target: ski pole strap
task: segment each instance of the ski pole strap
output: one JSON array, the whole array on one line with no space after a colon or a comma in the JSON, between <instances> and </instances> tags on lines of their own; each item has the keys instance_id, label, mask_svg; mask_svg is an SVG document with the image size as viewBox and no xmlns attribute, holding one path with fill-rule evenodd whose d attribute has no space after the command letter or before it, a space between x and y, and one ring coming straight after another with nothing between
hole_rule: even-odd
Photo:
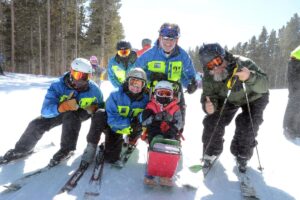
<instances>
[{"instance_id":1,"label":"ski pole strap","mask_svg":"<svg viewBox=\"0 0 300 200\"><path fill-rule=\"evenodd\" d=\"M236 75L235 75L238 69L238 65L237 63L233 71L232 75L228 81L227 82L227 87L230 91L234 85L235 84L237 79Z\"/></svg>"}]
</instances>

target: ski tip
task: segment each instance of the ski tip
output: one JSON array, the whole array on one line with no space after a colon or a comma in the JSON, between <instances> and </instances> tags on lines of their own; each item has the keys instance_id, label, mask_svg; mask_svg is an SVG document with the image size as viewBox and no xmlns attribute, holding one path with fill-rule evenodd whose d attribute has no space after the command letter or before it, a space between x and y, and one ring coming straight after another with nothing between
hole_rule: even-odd
<instances>
[{"instance_id":1,"label":"ski tip","mask_svg":"<svg viewBox=\"0 0 300 200\"><path fill-rule=\"evenodd\" d=\"M191 172L196 173L197 173L202 170L203 166L201 165L192 165L194 166L190 166L189 169Z\"/></svg>"},{"instance_id":2,"label":"ski tip","mask_svg":"<svg viewBox=\"0 0 300 200\"><path fill-rule=\"evenodd\" d=\"M19 191L17 190L21 189L22 186L18 184L11 184L9 185L5 185L2 187L7 188L2 192L5 193L12 192L15 191Z\"/></svg>"}]
</instances>

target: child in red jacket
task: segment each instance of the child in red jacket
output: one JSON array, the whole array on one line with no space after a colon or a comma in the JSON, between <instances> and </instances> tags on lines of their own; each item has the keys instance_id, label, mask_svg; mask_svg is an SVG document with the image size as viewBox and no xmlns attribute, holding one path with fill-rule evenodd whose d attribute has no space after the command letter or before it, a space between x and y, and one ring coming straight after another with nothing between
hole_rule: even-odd
<instances>
[{"instance_id":1,"label":"child in red jacket","mask_svg":"<svg viewBox=\"0 0 300 200\"><path fill-rule=\"evenodd\" d=\"M147 128L147 138L150 145L154 137L159 135L164 138L171 139L179 139L179 132L183 127L183 123L182 114L179 107L178 103L178 99L174 97L173 92L173 86L171 82L165 81L161 81L156 84L154 91L154 94L151 100L147 105L145 109L142 114L142 125ZM153 177L146 174L145 176L144 183L152 185L156 184ZM172 182L172 180L163 180L160 177L160 182Z\"/></svg>"}]
</instances>

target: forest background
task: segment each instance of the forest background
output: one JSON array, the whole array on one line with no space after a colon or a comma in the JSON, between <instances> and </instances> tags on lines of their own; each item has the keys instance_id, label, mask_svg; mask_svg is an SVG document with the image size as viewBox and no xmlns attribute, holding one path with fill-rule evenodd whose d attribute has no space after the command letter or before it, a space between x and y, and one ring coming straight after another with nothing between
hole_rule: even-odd
<instances>
[{"instance_id":1,"label":"forest background","mask_svg":"<svg viewBox=\"0 0 300 200\"><path fill-rule=\"evenodd\" d=\"M121 0L57 0L53 1L49 0L0 0L0 64L4 71L11 72L57 76L68 70L70 61L77 57L87 57L95 55L101 58L101 66L106 67L108 61L115 53L115 46L118 41L125 38L124 31L119 12L122 5ZM260 33L256 33L247 41L238 42L235 46L230 48L226 47L225 48L235 54L241 55L253 59L268 74L271 88L275 89L287 87L287 64L290 52L300 44L300 19L297 13L291 14L291 19L278 30L272 29L269 33L265 26L263 26ZM195 65L196 71L202 71L198 56L199 45L194 48L186 49L190 55Z\"/></svg>"}]
</instances>

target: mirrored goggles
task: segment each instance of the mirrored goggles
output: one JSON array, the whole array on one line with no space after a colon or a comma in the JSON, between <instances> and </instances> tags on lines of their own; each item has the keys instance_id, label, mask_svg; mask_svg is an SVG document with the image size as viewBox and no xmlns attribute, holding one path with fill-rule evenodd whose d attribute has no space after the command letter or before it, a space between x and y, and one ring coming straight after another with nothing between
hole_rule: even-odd
<instances>
[{"instance_id":1,"label":"mirrored goggles","mask_svg":"<svg viewBox=\"0 0 300 200\"><path fill-rule=\"evenodd\" d=\"M155 92L156 96L161 97L167 97L172 98L173 96L173 91L166 89L159 89L155 90Z\"/></svg>"},{"instance_id":2,"label":"mirrored goggles","mask_svg":"<svg viewBox=\"0 0 300 200\"><path fill-rule=\"evenodd\" d=\"M71 75L74 80L84 80L86 81L90 79L91 75L92 74L88 73L81 72L71 69Z\"/></svg>"},{"instance_id":3,"label":"mirrored goggles","mask_svg":"<svg viewBox=\"0 0 300 200\"><path fill-rule=\"evenodd\" d=\"M206 65L209 70L213 70L214 68L219 66L222 65L223 61L223 59L222 58L218 56L219 57L216 57L209 62L206 64L208 65Z\"/></svg>"},{"instance_id":4,"label":"mirrored goggles","mask_svg":"<svg viewBox=\"0 0 300 200\"><path fill-rule=\"evenodd\" d=\"M129 56L130 52L130 49L122 49L117 51L118 55L122 57L126 57Z\"/></svg>"},{"instance_id":5,"label":"mirrored goggles","mask_svg":"<svg viewBox=\"0 0 300 200\"><path fill-rule=\"evenodd\" d=\"M142 88L145 86L145 81L142 80L137 78L130 77L128 80L129 87L130 86L132 86Z\"/></svg>"}]
</instances>

